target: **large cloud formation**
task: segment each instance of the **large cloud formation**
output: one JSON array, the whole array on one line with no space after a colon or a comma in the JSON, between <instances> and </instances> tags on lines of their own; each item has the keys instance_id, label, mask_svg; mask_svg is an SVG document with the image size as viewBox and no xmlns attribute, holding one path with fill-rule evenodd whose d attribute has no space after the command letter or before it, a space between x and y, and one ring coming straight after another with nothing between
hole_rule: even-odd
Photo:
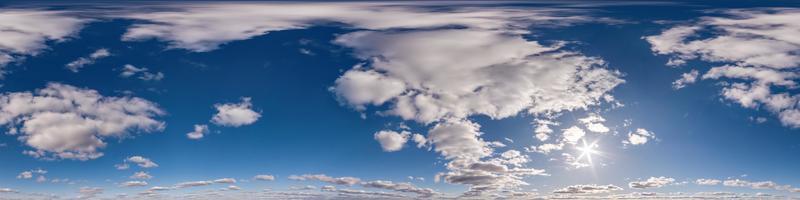
<instances>
[{"instance_id":1,"label":"large cloud formation","mask_svg":"<svg viewBox=\"0 0 800 200\"><path fill-rule=\"evenodd\" d=\"M158 5L169 9L144 9L149 12L125 11L112 16L135 20L121 39L130 41L154 39L168 43L168 47L198 52L212 51L231 41L247 39L274 31L304 28L327 22L342 23L357 31L337 36L333 43L352 49L354 54L363 61L339 77L330 89L343 103L365 113L371 107L388 109L377 111L382 114L430 125L428 136L412 135L418 147L428 147L448 159L447 171L437 176L448 183L470 185L470 194L479 195L486 191L513 189L526 184L522 179L531 175L546 175L545 171L525 166L529 159L517 151L495 152L495 147L481 138L480 125L467 118L480 115L501 119L522 114L551 117L567 111L581 110L615 99L608 93L623 81L619 72L606 68L604 60L566 49L567 41L554 41L543 43L529 40L525 35L531 32L531 27L555 27L603 19L577 15L573 10L516 8L488 6L459 6L453 9L441 10L435 5L412 5L404 3L251 3L176 5ZM232 115L217 115L212 122L219 125L238 126L253 123L260 115L256 112L248 112L250 117L239 118ZM376 137L387 151L400 150L399 142L410 139L405 137ZM232 104L228 107L217 107L220 112L234 105L240 111L252 111L248 100L238 104ZM605 132L603 127L596 126L594 130Z\"/></svg>"},{"instance_id":2,"label":"large cloud formation","mask_svg":"<svg viewBox=\"0 0 800 200\"><path fill-rule=\"evenodd\" d=\"M85 160L98 158L104 154L99 150L106 147L105 138L123 138L129 136L133 132L151 132L163 130L165 123L154 118L165 113L156 104L141 98L131 97L109 97L101 95L97 91L56 83L50 83L46 87L35 92L17 92L0 94L0 125L8 126L10 135L18 135L20 140L35 150L25 152L29 155L48 159L55 158Z\"/></svg>"},{"instance_id":3,"label":"large cloud formation","mask_svg":"<svg viewBox=\"0 0 800 200\"><path fill-rule=\"evenodd\" d=\"M671 59L667 65L684 65L687 60L697 59L722 65L713 67L702 75L702 79L722 80L724 84L721 94L723 98L739 104L743 107L756 109L762 107L776 115L784 126L800 129L800 97L796 93L798 75L797 70L800 65L800 22L796 19L800 18L800 9L768 9L730 10L718 13L722 16L705 17L692 24L678 25L668 29L657 35L644 37L652 46L652 51L657 54L670 55ZM678 86L683 87L682 81Z\"/></svg>"},{"instance_id":4,"label":"large cloud formation","mask_svg":"<svg viewBox=\"0 0 800 200\"><path fill-rule=\"evenodd\" d=\"M67 39L83 26L88 20L82 19L68 15L64 12L55 11L35 10L0 9L0 79L7 73L4 69L7 64L21 59L25 56L35 55L47 48L46 42L53 41L62 41Z\"/></svg>"}]
</instances>

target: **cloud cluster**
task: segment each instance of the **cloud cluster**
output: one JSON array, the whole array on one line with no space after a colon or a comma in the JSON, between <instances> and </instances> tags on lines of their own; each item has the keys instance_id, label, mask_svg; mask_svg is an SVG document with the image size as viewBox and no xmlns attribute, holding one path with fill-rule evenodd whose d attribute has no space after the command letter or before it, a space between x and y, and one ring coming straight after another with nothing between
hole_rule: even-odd
<instances>
[{"instance_id":1,"label":"cloud cluster","mask_svg":"<svg viewBox=\"0 0 800 200\"><path fill-rule=\"evenodd\" d=\"M629 145L642 145L646 143L650 140L655 138L655 134L651 131L642 128L638 128L634 131L629 132L627 136L627 140L623 141L624 144Z\"/></svg>"},{"instance_id":2,"label":"cloud cluster","mask_svg":"<svg viewBox=\"0 0 800 200\"><path fill-rule=\"evenodd\" d=\"M322 174L306 174L302 175L292 175L288 177L291 180L304 181L311 180L324 182L333 184L342 185L353 185L357 184L361 182L361 179L353 177L340 177L336 178L332 177Z\"/></svg>"},{"instance_id":3,"label":"cloud cluster","mask_svg":"<svg viewBox=\"0 0 800 200\"><path fill-rule=\"evenodd\" d=\"M646 180L642 181L639 181L629 182L629 186L630 188L641 189L654 188L658 188L671 184L676 181L675 180L675 179L662 176L660 177L651 177Z\"/></svg>"},{"instance_id":4,"label":"cloud cluster","mask_svg":"<svg viewBox=\"0 0 800 200\"><path fill-rule=\"evenodd\" d=\"M672 57L667 65L682 65L688 60L697 59L714 63L722 63L722 66L713 67L702 75L702 79L711 79L723 81L722 97L737 103L746 108L756 108L763 107L776 115L784 126L796 128L800 127L800 97L796 93L797 84L795 80L799 77L797 70L800 64L800 23L796 20L800 15L800 9L790 8L774 9L729 10L718 12L719 16L705 17L691 24L679 25L668 29L657 35L644 37L652 46L652 51L657 54L668 55ZM692 70L674 84L676 89L694 81L699 72Z\"/></svg>"},{"instance_id":5,"label":"cloud cluster","mask_svg":"<svg viewBox=\"0 0 800 200\"><path fill-rule=\"evenodd\" d=\"M129 137L131 132L152 132L164 130L165 124L154 118L165 113L154 103L137 97L111 97L103 96L96 91L57 83L49 83L46 87L35 92L17 92L0 94L0 125L5 125L11 127L12 133L18 131L19 139L36 150L24 153L39 158L51 159L55 158L85 160L94 159L104 155L99 150L107 146L103 139Z\"/></svg>"},{"instance_id":6,"label":"cloud cluster","mask_svg":"<svg viewBox=\"0 0 800 200\"><path fill-rule=\"evenodd\" d=\"M591 184L589 185L573 185L553 191L553 193L560 194L590 194L607 193L624 190L622 188L611 184L607 185L599 185Z\"/></svg>"},{"instance_id":7,"label":"cloud cluster","mask_svg":"<svg viewBox=\"0 0 800 200\"><path fill-rule=\"evenodd\" d=\"M119 76L126 78L131 77L138 74L137 78L141 80L148 81L158 81L162 80L165 76L162 72L155 72L157 73L150 72L148 68L142 67L137 67L133 65L129 64L127 64L123 66L122 71Z\"/></svg>"},{"instance_id":8,"label":"cloud cluster","mask_svg":"<svg viewBox=\"0 0 800 200\"><path fill-rule=\"evenodd\" d=\"M0 79L7 73L4 69L7 64L20 60L25 56L35 55L47 48L46 43L63 41L67 39L83 26L88 20L68 15L64 12L60 11L32 10L10 9L0 9Z\"/></svg>"}]
</instances>

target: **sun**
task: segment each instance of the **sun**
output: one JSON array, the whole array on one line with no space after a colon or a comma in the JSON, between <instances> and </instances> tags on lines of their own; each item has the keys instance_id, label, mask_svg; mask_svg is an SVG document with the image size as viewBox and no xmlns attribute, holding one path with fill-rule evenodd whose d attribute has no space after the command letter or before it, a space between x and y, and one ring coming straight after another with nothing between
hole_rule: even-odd
<instances>
[{"instance_id":1,"label":"sun","mask_svg":"<svg viewBox=\"0 0 800 200\"><path fill-rule=\"evenodd\" d=\"M582 146L579 146L575 148L581 153L577 160L580 160L584 158L586 159L590 166L594 166L593 165L592 155L596 155L601 153L597 150L599 146L598 144L597 146L597 141L595 141L591 143L587 143L586 140L582 140Z\"/></svg>"}]
</instances>

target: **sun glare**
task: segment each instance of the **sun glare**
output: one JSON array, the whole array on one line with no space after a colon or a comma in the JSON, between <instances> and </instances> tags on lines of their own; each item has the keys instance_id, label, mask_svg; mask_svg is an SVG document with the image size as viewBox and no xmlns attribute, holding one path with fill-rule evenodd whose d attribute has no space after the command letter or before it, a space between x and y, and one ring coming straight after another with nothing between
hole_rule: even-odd
<instances>
[{"instance_id":1,"label":"sun glare","mask_svg":"<svg viewBox=\"0 0 800 200\"><path fill-rule=\"evenodd\" d=\"M597 145L597 141L591 143L587 143L586 140L582 140L582 146L575 147L580 151L581 154L578 158L578 160L585 158L591 167L593 164L592 155L595 155L601 153L596 149L600 146Z\"/></svg>"}]
</instances>

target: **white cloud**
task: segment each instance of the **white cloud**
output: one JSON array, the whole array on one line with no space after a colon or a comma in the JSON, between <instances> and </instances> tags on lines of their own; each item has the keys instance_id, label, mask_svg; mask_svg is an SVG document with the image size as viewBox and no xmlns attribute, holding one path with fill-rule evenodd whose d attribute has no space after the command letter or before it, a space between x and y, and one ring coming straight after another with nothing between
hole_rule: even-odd
<instances>
[{"instance_id":1,"label":"white cloud","mask_svg":"<svg viewBox=\"0 0 800 200\"><path fill-rule=\"evenodd\" d=\"M536 138L541 141L545 141L549 139L550 138L550 134L554 132L553 131L550 127L552 125L558 125L558 123L546 120L536 119L538 120L535 120L536 127L534 131L535 135Z\"/></svg>"},{"instance_id":2,"label":"white cloud","mask_svg":"<svg viewBox=\"0 0 800 200\"><path fill-rule=\"evenodd\" d=\"M651 177L644 181L639 181L629 182L629 187L631 188L640 189L655 188L659 188L670 184L674 182L676 180L675 179L662 176L660 177Z\"/></svg>"},{"instance_id":3,"label":"white cloud","mask_svg":"<svg viewBox=\"0 0 800 200\"><path fill-rule=\"evenodd\" d=\"M46 178L43 176L48 173L48 171L40 169L36 169L34 170L30 170L21 172L16 178L19 179L31 179L34 177L38 177L36 181L38 182L42 182L46 181Z\"/></svg>"},{"instance_id":4,"label":"white cloud","mask_svg":"<svg viewBox=\"0 0 800 200\"><path fill-rule=\"evenodd\" d=\"M80 187L78 193L81 195L77 198L82 199L87 199L95 197L98 195L103 193L104 191L104 189L103 188L95 187Z\"/></svg>"},{"instance_id":5,"label":"white cloud","mask_svg":"<svg viewBox=\"0 0 800 200\"><path fill-rule=\"evenodd\" d=\"M642 128L637 128L636 130L628 133L628 137L627 140L623 141L624 144L637 145L642 145L646 143L651 139L655 139L655 134L652 132Z\"/></svg>"},{"instance_id":6,"label":"white cloud","mask_svg":"<svg viewBox=\"0 0 800 200\"><path fill-rule=\"evenodd\" d=\"M0 79L7 73L4 69L7 64L13 62L21 60L25 56L36 55L47 48L47 42L59 42L67 39L83 26L88 20L82 19L68 15L64 12L58 11L34 10L8 9L0 9Z\"/></svg>"},{"instance_id":7,"label":"white cloud","mask_svg":"<svg viewBox=\"0 0 800 200\"><path fill-rule=\"evenodd\" d=\"M162 72L158 72L154 73L150 72L148 68L142 67L141 68L130 64L127 64L123 66L122 71L120 74L121 77L125 77L126 78L131 77L138 74L137 78L141 80L148 81L159 81L163 79L164 78L164 74Z\"/></svg>"},{"instance_id":8,"label":"white cloud","mask_svg":"<svg viewBox=\"0 0 800 200\"><path fill-rule=\"evenodd\" d=\"M247 97L242 97L242 102L236 103L218 104L214 105L218 112L212 118L211 122L217 125L237 127L251 124L257 121L261 116L261 114L253 110L252 111L252 107L251 98Z\"/></svg>"},{"instance_id":9,"label":"white cloud","mask_svg":"<svg viewBox=\"0 0 800 200\"><path fill-rule=\"evenodd\" d=\"M146 186L149 184L145 181L129 181L122 183L121 186L128 187L141 187Z\"/></svg>"},{"instance_id":10,"label":"white cloud","mask_svg":"<svg viewBox=\"0 0 800 200\"><path fill-rule=\"evenodd\" d=\"M205 135L209 133L209 129L207 125L203 124L196 124L195 126L194 124L194 129L193 131L186 134L189 139L195 139L195 140L203 138L204 136Z\"/></svg>"},{"instance_id":11,"label":"white cloud","mask_svg":"<svg viewBox=\"0 0 800 200\"><path fill-rule=\"evenodd\" d=\"M0 193L16 193L17 191L10 188L0 188Z\"/></svg>"},{"instance_id":12,"label":"white cloud","mask_svg":"<svg viewBox=\"0 0 800 200\"><path fill-rule=\"evenodd\" d=\"M676 80L672 83L673 88L677 90L682 88L689 84L695 83L700 72L695 69L692 69L690 72L682 74L680 79Z\"/></svg>"},{"instance_id":13,"label":"white cloud","mask_svg":"<svg viewBox=\"0 0 800 200\"><path fill-rule=\"evenodd\" d=\"M140 156L131 156L124 161L133 163L137 164L139 167L146 168L151 168L158 167L158 164L147 158Z\"/></svg>"},{"instance_id":14,"label":"white cloud","mask_svg":"<svg viewBox=\"0 0 800 200\"><path fill-rule=\"evenodd\" d=\"M71 62L66 65L66 68L73 72L77 72L86 65L90 65L93 64L99 59L110 56L112 54L107 50L109 49L102 48L97 50L91 54L87 57L81 57L76 60Z\"/></svg>"},{"instance_id":15,"label":"white cloud","mask_svg":"<svg viewBox=\"0 0 800 200\"><path fill-rule=\"evenodd\" d=\"M717 185L721 183L722 182L721 180L713 179L698 179L694 182L698 185Z\"/></svg>"},{"instance_id":16,"label":"white cloud","mask_svg":"<svg viewBox=\"0 0 800 200\"><path fill-rule=\"evenodd\" d=\"M562 188L554 191L553 193L562 194L590 194L607 193L624 190L622 188L611 184L607 185L598 185L592 184L590 185L573 185Z\"/></svg>"},{"instance_id":17,"label":"white cloud","mask_svg":"<svg viewBox=\"0 0 800 200\"><path fill-rule=\"evenodd\" d=\"M271 181L275 180L275 177L272 175L258 175L254 176L254 179L264 181Z\"/></svg>"},{"instance_id":18,"label":"white cloud","mask_svg":"<svg viewBox=\"0 0 800 200\"><path fill-rule=\"evenodd\" d=\"M800 77L796 70L800 65L800 31L800 22L794 19L800 17L800 9L785 8L779 9L728 10L719 12L720 16L702 18L692 24L676 26L666 30L659 35L644 37L652 46L652 51L657 54L670 55L672 64L681 65L685 60L696 59L716 63L724 63L724 65L712 68L701 77L704 79L720 79L725 83L722 90L722 96L747 108L766 107L768 111L776 115L784 126L795 128L800 127L800 97L795 92L798 84L793 80ZM686 84L694 81L693 71L676 82L676 89Z\"/></svg>"},{"instance_id":19,"label":"white cloud","mask_svg":"<svg viewBox=\"0 0 800 200\"><path fill-rule=\"evenodd\" d=\"M616 73L599 67L604 63L600 60L570 52L549 53L558 50L560 46L543 46L533 41L495 31L459 29L455 30L437 30L390 33L371 31L364 31L346 34L337 38L336 43L354 48L359 57L372 62L369 67L357 66L347 72L337 80L333 90L345 101L357 108L370 104L380 105L387 101L393 103L387 114L399 116L404 119L430 123L449 117L462 118L472 115L486 115L496 119L513 116L522 111L533 113L548 113L579 109L599 103L601 96L622 82ZM370 86L393 85L389 88L381 89L379 93L362 94L355 98L348 94L370 92L371 90L351 91L353 84L366 84ZM376 76L371 83L360 83L350 78L351 73ZM404 87L395 89L394 85Z\"/></svg>"},{"instance_id":20,"label":"white cloud","mask_svg":"<svg viewBox=\"0 0 800 200\"><path fill-rule=\"evenodd\" d=\"M610 131L610 129L601 122L605 122L605 118L604 118L598 114L594 113L593 113L588 116L584 118L579 119L579 123L580 122L586 126L586 129L592 132L601 133L606 133Z\"/></svg>"},{"instance_id":21,"label":"white cloud","mask_svg":"<svg viewBox=\"0 0 800 200\"><path fill-rule=\"evenodd\" d=\"M434 146L434 150L442 154L445 158L452 159L458 158L463 159L473 160L488 156L492 153L492 149L488 147L487 143L479 137L482 133L479 132L480 126L476 123L465 120L450 120L436 125L428 132L428 141Z\"/></svg>"},{"instance_id":22,"label":"white cloud","mask_svg":"<svg viewBox=\"0 0 800 200\"><path fill-rule=\"evenodd\" d=\"M555 144L551 143L547 143L537 146L533 146L527 150L530 152L536 152L544 154L548 154L553 151L562 150L564 146L565 143L559 143Z\"/></svg>"},{"instance_id":23,"label":"white cloud","mask_svg":"<svg viewBox=\"0 0 800 200\"><path fill-rule=\"evenodd\" d=\"M194 187L205 186L213 184L213 182L211 181L192 181L188 182L183 182L176 184L175 188L185 188Z\"/></svg>"},{"instance_id":24,"label":"white cloud","mask_svg":"<svg viewBox=\"0 0 800 200\"><path fill-rule=\"evenodd\" d=\"M29 155L41 158L55 158L85 160L98 158L104 154L98 151L107 145L102 139L111 138L122 138L130 136L129 132L151 132L163 130L165 123L153 118L165 114L156 104L140 98L132 97L108 97L100 95L97 91L56 83L49 83L46 88L38 90L34 93L30 92L20 92L0 94L0 125L5 125L9 127L17 127L21 134L18 138L36 151L25 151Z\"/></svg>"},{"instance_id":25,"label":"white cloud","mask_svg":"<svg viewBox=\"0 0 800 200\"><path fill-rule=\"evenodd\" d=\"M322 174L307 174L303 175L292 175L287 178L291 180L305 181L309 180L320 181L333 184L342 185L354 185L359 183L362 181L358 178L352 177L340 177L336 178L332 177Z\"/></svg>"},{"instance_id":26,"label":"white cloud","mask_svg":"<svg viewBox=\"0 0 800 200\"><path fill-rule=\"evenodd\" d=\"M420 134L413 134L412 136L412 140L417 144L417 148L422 148L428 146L428 141L424 135Z\"/></svg>"},{"instance_id":27,"label":"white cloud","mask_svg":"<svg viewBox=\"0 0 800 200\"><path fill-rule=\"evenodd\" d=\"M222 179L217 179L212 182L216 183L220 183L231 184L238 182L235 179L231 178L220 178Z\"/></svg>"},{"instance_id":28,"label":"white cloud","mask_svg":"<svg viewBox=\"0 0 800 200\"><path fill-rule=\"evenodd\" d=\"M565 142L572 144L576 144L585 134L585 132L580 128L576 126L572 126L572 127L565 129L561 130L564 132L562 134Z\"/></svg>"},{"instance_id":29,"label":"white cloud","mask_svg":"<svg viewBox=\"0 0 800 200\"><path fill-rule=\"evenodd\" d=\"M468 6L452 11L433 11L420 7L424 5L400 3L360 3L356 2L340 3L295 3L240 3L177 5L160 5L161 10L147 10L151 12L122 12L119 17L139 20L123 35L123 41L154 39L168 42L171 48L180 48L201 52L214 50L220 45L231 41L247 39L273 31L307 28L322 20L344 23L354 27L373 30L397 28L427 28L460 25L490 30L513 27L523 28L534 23L555 25L589 21L589 18L577 16L554 17L547 10L533 11L520 9L473 7Z\"/></svg>"},{"instance_id":30,"label":"white cloud","mask_svg":"<svg viewBox=\"0 0 800 200\"><path fill-rule=\"evenodd\" d=\"M128 178L135 179L150 179L154 177L146 172L142 171L134 173L132 176L131 176Z\"/></svg>"},{"instance_id":31,"label":"white cloud","mask_svg":"<svg viewBox=\"0 0 800 200\"><path fill-rule=\"evenodd\" d=\"M438 193L432 189L428 188L420 188L410 183L396 183L389 181L378 180L376 181L371 181L363 183L362 182L362 186L368 188L374 188L390 190L400 192L405 192L418 194L422 198L426 197L430 197Z\"/></svg>"},{"instance_id":32,"label":"white cloud","mask_svg":"<svg viewBox=\"0 0 800 200\"><path fill-rule=\"evenodd\" d=\"M410 137L411 133L407 131L398 132L387 130L383 130L374 134L374 139L378 141L385 152L392 152L401 150Z\"/></svg>"}]
</instances>

